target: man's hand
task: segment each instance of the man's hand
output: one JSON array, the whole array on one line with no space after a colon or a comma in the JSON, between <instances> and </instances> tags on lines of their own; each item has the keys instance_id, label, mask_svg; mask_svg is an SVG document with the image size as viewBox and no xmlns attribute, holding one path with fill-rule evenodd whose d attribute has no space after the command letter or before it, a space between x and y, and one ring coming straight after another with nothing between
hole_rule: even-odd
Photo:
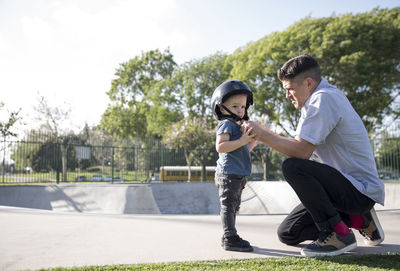
<instances>
[{"instance_id":1,"label":"man's hand","mask_svg":"<svg viewBox=\"0 0 400 271\"><path fill-rule=\"evenodd\" d=\"M269 131L269 129L258 123L253 121L244 121L241 125L242 134L249 130L251 130L251 135L254 135L254 137L256 140L260 140L260 137L265 133Z\"/></svg>"},{"instance_id":2,"label":"man's hand","mask_svg":"<svg viewBox=\"0 0 400 271\"><path fill-rule=\"evenodd\" d=\"M316 148L316 146L299 137L294 138L290 138L284 137L273 132L268 128L256 122L252 121L244 121L241 126L242 132L247 131L251 129L253 135L256 140L262 142L272 148L285 155L289 157L295 157L305 159L309 159L313 152Z\"/></svg>"}]
</instances>

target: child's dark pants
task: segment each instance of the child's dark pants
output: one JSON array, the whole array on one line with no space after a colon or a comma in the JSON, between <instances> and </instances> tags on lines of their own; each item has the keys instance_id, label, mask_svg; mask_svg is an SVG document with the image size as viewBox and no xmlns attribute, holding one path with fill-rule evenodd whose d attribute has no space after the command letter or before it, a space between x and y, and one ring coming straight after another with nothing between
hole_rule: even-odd
<instances>
[{"instance_id":1,"label":"child's dark pants","mask_svg":"<svg viewBox=\"0 0 400 271\"><path fill-rule=\"evenodd\" d=\"M237 235L235 224L236 218L236 214L239 210L240 205L241 201L241 195L246 183L246 176L228 175L216 173L215 178L215 182L219 192L220 204L221 209L220 213L224 234L225 237Z\"/></svg>"}]
</instances>

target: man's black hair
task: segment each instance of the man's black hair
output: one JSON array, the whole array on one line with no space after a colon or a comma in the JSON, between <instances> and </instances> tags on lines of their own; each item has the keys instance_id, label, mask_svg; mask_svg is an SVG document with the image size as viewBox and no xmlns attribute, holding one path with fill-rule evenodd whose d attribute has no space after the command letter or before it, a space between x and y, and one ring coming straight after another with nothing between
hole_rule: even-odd
<instances>
[{"instance_id":1,"label":"man's black hair","mask_svg":"<svg viewBox=\"0 0 400 271\"><path fill-rule=\"evenodd\" d=\"M303 81L306 77L310 77L317 83L321 81L321 76L320 67L317 61L311 56L307 54L304 54L293 58L287 61L278 71L278 77L280 81L287 80L291 80L299 75Z\"/></svg>"}]
</instances>

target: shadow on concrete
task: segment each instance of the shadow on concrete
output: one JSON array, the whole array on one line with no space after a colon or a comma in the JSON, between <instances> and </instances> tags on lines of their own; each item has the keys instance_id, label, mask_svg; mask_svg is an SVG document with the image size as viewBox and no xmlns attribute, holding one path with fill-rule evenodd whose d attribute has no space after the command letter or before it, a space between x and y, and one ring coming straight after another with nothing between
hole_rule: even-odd
<instances>
[{"instance_id":1,"label":"shadow on concrete","mask_svg":"<svg viewBox=\"0 0 400 271\"><path fill-rule=\"evenodd\" d=\"M52 207L50 203L50 198L42 196L47 194L46 186L38 186L33 189L31 187L19 186L5 186L0 189L0 205L16 207L30 208L37 209L52 210Z\"/></svg>"},{"instance_id":2,"label":"shadow on concrete","mask_svg":"<svg viewBox=\"0 0 400 271\"><path fill-rule=\"evenodd\" d=\"M298 252L287 250L282 250L266 248L262 248L255 246L253 246L254 250L252 253L262 255L273 257L278 257L297 256L301 256L300 253L300 249Z\"/></svg>"},{"instance_id":3,"label":"shadow on concrete","mask_svg":"<svg viewBox=\"0 0 400 271\"><path fill-rule=\"evenodd\" d=\"M5 186L0 188L0 205L27 208L47 210L55 210L53 209L77 212L83 212L87 206L92 204L93 200L86 200L87 196L85 192L77 190L72 190L70 195L66 195L65 189L57 185L49 185L45 186ZM85 200L80 202L80 198ZM72 186L73 189L75 186Z\"/></svg>"},{"instance_id":4,"label":"shadow on concrete","mask_svg":"<svg viewBox=\"0 0 400 271\"><path fill-rule=\"evenodd\" d=\"M385 254L390 252L391 253L400 253L400 245L398 244L390 244L383 242L383 243L377 246L360 246L355 249L354 252L364 254Z\"/></svg>"}]
</instances>

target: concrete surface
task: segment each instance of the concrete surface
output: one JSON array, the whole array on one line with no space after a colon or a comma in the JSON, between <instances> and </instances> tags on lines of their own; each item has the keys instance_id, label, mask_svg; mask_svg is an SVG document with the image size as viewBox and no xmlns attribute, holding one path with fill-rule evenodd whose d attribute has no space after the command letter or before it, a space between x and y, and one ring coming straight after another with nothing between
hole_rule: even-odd
<instances>
[{"instance_id":1,"label":"concrete surface","mask_svg":"<svg viewBox=\"0 0 400 271\"><path fill-rule=\"evenodd\" d=\"M300 256L301 245L295 247L287 246L279 242L276 233L276 229L285 216L299 201L289 186L284 182L249 182L243 193L241 211L237 219L237 227L240 235L251 242L255 249L252 253L226 252L219 246L222 232L219 215L219 207L217 191L213 183L172 184L102 185L4 186L0 186L0 217L0 270L13 270L96 265L148 263L179 261L230 259L265 257ZM375 247L364 246L361 235L356 234L359 247L349 254L377 254L389 252L400 253L400 196L400 184L386 184L386 201L384 207L377 204L378 215L386 235L385 241L379 246Z\"/></svg>"},{"instance_id":2,"label":"concrete surface","mask_svg":"<svg viewBox=\"0 0 400 271\"><path fill-rule=\"evenodd\" d=\"M237 228L241 236L250 241L256 251L249 253L231 252L223 250L220 246L221 228L219 215L114 215L79 213L70 213L9 207L0 207L0 270L12 270L98 265L149 263L179 261L234 259L246 258L300 256L301 245L294 247L285 245L279 242L276 234L276 230L280 222L284 219L285 215L240 215L237 219ZM374 247L368 247L363 244L361 235L356 233L359 247L347 254L353 255L368 254L379 254L389 252L400 253L400 229L397 224L400 220L400 211L380 211L378 215L387 238L381 245Z\"/></svg>"}]
</instances>

